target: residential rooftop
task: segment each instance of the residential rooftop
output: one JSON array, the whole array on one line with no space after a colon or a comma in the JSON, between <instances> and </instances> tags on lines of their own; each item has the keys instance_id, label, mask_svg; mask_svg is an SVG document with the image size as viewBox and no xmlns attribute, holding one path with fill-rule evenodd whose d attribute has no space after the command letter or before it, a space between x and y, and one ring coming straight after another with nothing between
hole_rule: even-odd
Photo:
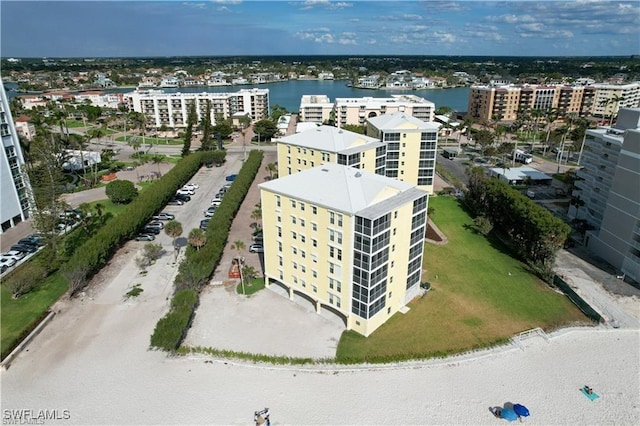
<instances>
[{"instance_id":1,"label":"residential rooftop","mask_svg":"<svg viewBox=\"0 0 640 426\"><path fill-rule=\"evenodd\" d=\"M391 114L384 114L376 117L372 117L367 119L369 123L378 129L395 129L428 130L437 131L440 127L439 123L426 122L403 112L398 112Z\"/></svg>"},{"instance_id":2,"label":"residential rooftop","mask_svg":"<svg viewBox=\"0 0 640 426\"><path fill-rule=\"evenodd\" d=\"M322 125L311 129L305 130L299 133L277 139L276 141L291 145L322 151L347 154L353 153L383 145L378 139L335 127L326 125Z\"/></svg>"},{"instance_id":3,"label":"residential rooftop","mask_svg":"<svg viewBox=\"0 0 640 426\"><path fill-rule=\"evenodd\" d=\"M328 163L321 166L306 170L258 185L262 189L352 215L374 218L427 194L423 191L408 183L347 166L333 163Z\"/></svg>"}]
</instances>

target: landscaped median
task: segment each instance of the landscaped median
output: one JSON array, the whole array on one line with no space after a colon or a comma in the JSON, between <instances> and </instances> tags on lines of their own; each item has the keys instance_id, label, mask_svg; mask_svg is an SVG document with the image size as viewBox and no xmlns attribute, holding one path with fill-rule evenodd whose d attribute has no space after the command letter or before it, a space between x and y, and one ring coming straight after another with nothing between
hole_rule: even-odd
<instances>
[{"instance_id":1,"label":"landscaped median","mask_svg":"<svg viewBox=\"0 0 640 426\"><path fill-rule=\"evenodd\" d=\"M120 214L105 220L99 228L91 231L90 236L82 234L75 238L68 236L69 241L58 250L70 260L59 267L45 260L41 261L47 266L48 276L40 280L36 288L17 299L13 299L3 280L1 307L1 350L3 358L35 327L53 303L66 292L72 293L82 288L90 277L99 271L122 245L131 239L152 216L163 207L176 190L186 183L204 164L224 160L225 151L195 152L186 157L160 179L144 191L129 205L115 207L123 209ZM43 256L44 251L35 257L30 262L38 260ZM103 202L103 210L111 203Z\"/></svg>"},{"instance_id":2,"label":"landscaped median","mask_svg":"<svg viewBox=\"0 0 640 426\"><path fill-rule=\"evenodd\" d=\"M205 245L198 250L188 247L185 258L181 264L174 282L175 288L170 310L157 324L151 337L151 346L160 349L173 352L177 350L186 335L198 303L199 294L202 287L212 275L222 256L225 245L233 220L254 180L262 162L263 152L254 150L249 156L222 202L211 219L206 233L207 241Z\"/></svg>"}]
</instances>

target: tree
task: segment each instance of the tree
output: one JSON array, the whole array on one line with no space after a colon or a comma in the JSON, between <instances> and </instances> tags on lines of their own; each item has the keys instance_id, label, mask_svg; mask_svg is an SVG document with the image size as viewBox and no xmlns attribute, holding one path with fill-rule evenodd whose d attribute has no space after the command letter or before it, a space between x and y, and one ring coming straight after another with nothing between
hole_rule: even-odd
<instances>
[{"instance_id":1,"label":"tree","mask_svg":"<svg viewBox=\"0 0 640 426\"><path fill-rule=\"evenodd\" d=\"M491 146L494 142L494 135L490 131L486 130L481 130L475 133L475 138L476 142L482 147L483 153L487 154L486 153L487 148Z\"/></svg>"},{"instance_id":2,"label":"tree","mask_svg":"<svg viewBox=\"0 0 640 426\"><path fill-rule=\"evenodd\" d=\"M193 228L190 232L188 236L188 241L191 246L198 250L206 244L207 240L206 233L202 230L198 228Z\"/></svg>"},{"instance_id":3,"label":"tree","mask_svg":"<svg viewBox=\"0 0 640 426\"><path fill-rule=\"evenodd\" d=\"M276 104L271 105L271 113L270 118L272 122L277 123L280 117L284 115L288 114L286 107Z\"/></svg>"},{"instance_id":4,"label":"tree","mask_svg":"<svg viewBox=\"0 0 640 426\"><path fill-rule=\"evenodd\" d=\"M253 130L258 136L259 140L261 139L266 141L270 140L272 137L278 133L278 129L276 125L273 121L266 119L262 120L258 120L253 126Z\"/></svg>"},{"instance_id":5,"label":"tree","mask_svg":"<svg viewBox=\"0 0 640 426\"><path fill-rule=\"evenodd\" d=\"M237 250L238 252L238 256L237 256L239 259L241 251L246 248L246 246L244 242L240 240L238 240L234 242L230 247L233 250Z\"/></svg>"},{"instance_id":6,"label":"tree","mask_svg":"<svg viewBox=\"0 0 640 426\"><path fill-rule=\"evenodd\" d=\"M142 253L140 257L136 258L136 262L140 268L144 269L149 266L154 262L161 257L164 251L161 244L148 243L144 245Z\"/></svg>"},{"instance_id":7,"label":"tree","mask_svg":"<svg viewBox=\"0 0 640 426\"><path fill-rule=\"evenodd\" d=\"M270 179L272 179L275 172L277 172L277 167L275 163L268 163L265 168L266 170L267 171L268 171Z\"/></svg>"},{"instance_id":8,"label":"tree","mask_svg":"<svg viewBox=\"0 0 640 426\"><path fill-rule=\"evenodd\" d=\"M193 134L193 128L197 122L197 117L195 101L191 101L189 105L189 109L187 117L187 125L184 138L184 142L182 152L183 157L187 156L190 152L191 145Z\"/></svg>"},{"instance_id":9,"label":"tree","mask_svg":"<svg viewBox=\"0 0 640 426\"><path fill-rule=\"evenodd\" d=\"M14 271L8 279L3 279L3 284L11 293L13 298L16 299L32 290L47 275L44 267L40 263L34 262L26 262Z\"/></svg>"},{"instance_id":10,"label":"tree","mask_svg":"<svg viewBox=\"0 0 640 426\"><path fill-rule=\"evenodd\" d=\"M204 116L201 122L200 127L202 131L202 137L200 151L205 151L212 150L213 146L212 144L211 133L212 130L211 125L211 102L207 98L206 103L206 111Z\"/></svg>"},{"instance_id":11,"label":"tree","mask_svg":"<svg viewBox=\"0 0 640 426\"><path fill-rule=\"evenodd\" d=\"M486 236L490 233L493 228L493 225L489 219L485 216L478 216L473 220L474 226L478 232Z\"/></svg>"},{"instance_id":12,"label":"tree","mask_svg":"<svg viewBox=\"0 0 640 426\"><path fill-rule=\"evenodd\" d=\"M111 201L116 204L128 204L138 195L138 191L133 182L126 180L115 180L106 185L106 194Z\"/></svg>"},{"instance_id":13,"label":"tree","mask_svg":"<svg viewBox=\"0 0 640 426\"><path fill-rule=\"evenodd\" d=\"M135 158L140 159L139 150L141 146L141 140L136 136L127 136L127 145L132 147L134 151L134 153L133 157ZM140 176L137 167L135 169L138 182L140 181Z\"/></svg>"},{"instance_id":14,"label":"tree","mask_svg":"<svg viewBox=\"0 0 640 426\"><path fill-rule=\"evenodd\" d=\"M176 243L176 239L182 234L183 230L182 224L176 220L168 221L164 227L164 230L167 235L173 239L172 244L174 248L175 258L176 261L177 259L179 249Z\"/></svg>"},{"instance_id":15,"label":"tree","mask_svg":"<svg viewBox=\"0 0 640 426\"><path fill-rule=\"evenodd\" d=\"M346 125L342 125L342 128L347 131L349 131L360 134L365 134L365 126L354 125L348 124L344 124Z\"/></svg>"},{"instance_id":16,"label":"tree","mask_svg":"<svg viewBox=\"0 0 640 426\"><path fill-rule=\"evenodd\" d=\"M233 132L233 127L229 121L230 120L219 120L221 121L216 121L216 125L213 126L212 130L214 134L219 135L223 139L227 139Z\"/></svg>"},{"instance_id":17,"label":"tree","mask_svg":"<svg viewBox=\"0 0 640 426\"><path fill-rule=\"evenodd\" d=\"M162 174L160 169L160 165L163 161L164 159L164 155L158 154L152 156L152 162L157 165L157 169L158 177L161 177Z\"/></svg>"},{"instance_id":18,"label":"tree","mask_svg":"<svg viewBox=\"0 0 640 426\"><path fill-rule=\"evenodd\" d=\"M67 263L62 269L63 276L67 279L69 286L69 298L71 298L81 289L86 285L87 281L88 268L84 265L76 265L72 263Z\"/></svg>"}]
</instances>

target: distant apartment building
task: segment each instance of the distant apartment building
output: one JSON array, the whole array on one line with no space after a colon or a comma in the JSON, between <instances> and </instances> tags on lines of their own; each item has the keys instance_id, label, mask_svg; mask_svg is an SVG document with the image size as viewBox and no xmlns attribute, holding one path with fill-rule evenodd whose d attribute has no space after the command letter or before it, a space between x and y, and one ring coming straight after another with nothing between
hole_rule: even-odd
<instances>
[{"instance_id":1,"label":"distant apartment building","mask_svg":"<svg viewBox=\"0 0 640 426\"><path fill-rule=\"evenodd\" d=\"M0 157L1 166L0 171L0 191L2 198L0 205L0 215L1 233L6 231L29 217L31 208L30 201L31 197L29 181L24 170L24 159L19 140L10 109L8 99L3 84L0 78L0 133L3 147Z\"/></svg>"},{"instance_id":2,"label":"distant apartment building","mask_svg":"<svg viewBox=\"0 0 640 426\"><path fill-rule=\"evenodd\" d=\"M277 139L277 150L278 176L283 177L328 163L334 163L346 165L373 173L384 175L386 157L384 144L378 139L330 126L322 125L306 131Z\"/></svg>"},{"instance_id":3,"label":"distant apartment building","mask_svg":"<svg viewBox=\"0 0 640 426\"><path fill-rule=\"evenodd\" d=\"M262 209L272 213L263 217L263 234L266 241L264 257L266 286L277 285L283 289L291 300L299 297L312 302L317 313L327 312L339 316L344 322L347 329L368 336L418 295L422 271L423 250L427 216L428 195L411 184L342 165L327 163L321 166L260 184Z\"/></svg>"},{"instance_id":4,"label":"distant apartment building","mask_svg":"<svg viewBox=\"0 0 640 426\"><path fill-rule=\"evenodd\" d=\"M187 118L190 104L195 102L198 122L206 115L207 101L210 102L211 122L215 124L217 117L228 119L237 114L248 114L253 121L267 118L269 114L269 89L244 89L237 92L229 93L167 93L160 91L138 91L125 94L124 99L130 110L142 113L149 119L149 125L158 128L164 125L170 128L187 127Z\"/></svg>"},{"instance_id":5,"label":"distant apartment building","mask_svg":"<svg viewBox=\"0 0 640 426\"><path fill-rule=\"evenodd\" d=\"M367 119L390 113L401 112L427 122L433 121L435 112L435 104L417 95L404 95L396 95L386 98L375 98L371 97L355 98L336 98L334 105L335 124L338 128L347 125L364 126Z\"/></svg>"},{"instance_id":6,"label":"distant apartment building","mask_svg":"<svg viewBox=\"0 0 640 426\"><path fill-rule=\"evenodd\" d=\"M433 122L426 122L402 112L371 117L367 121L365 134L381 141L385 147L385 176L396 179L415 185L433 195L436 156L439 125Z\"/></svg>"},{"instance_id":7,"label":"distant apartment building","mask_svg":"<svg viewBox=\"0 0 640 426\"><path fill-rule=\"evenodd\" d=\"M299 120L305 122L310 122L322 124L328 121L331 117L334 106L327 95L303 95L301 99L299 111Z\"/></svg>"},{"instance_id":8,"label":"distant apartment building","mask_svg":"<svg viewBox=\"0 0 640 426\"><path fill-rule=\"evenodd\" d=\"M636 281L640 281L640 108L620 110L616 124L612 127L600 127L586 131L582 162L583 168L577 172L578 179L573 194L574 199L583 201L584 205L570 207L569 215L585 220L595 229L586 233L585 244L589 251L605 260L616 268Z\"/></svg>"},{"instance_id":9,"label":"distant apartment building","mask_svg":"<svg viewBox=\"0 0 640 426\"><path fill-rule=\"evenodd\" d=\"M22 137L28 141L32 141L36 133L35 125L30 122L30 118L27 116L21 116L14 119L14 123L18 136Z\"/></svg>"},{"instance_id":10,"label":"distant apartment building","mask_svg":"<svg viewBox=\"0 0 640 426\"><path fill-rule=\"evenodd\" d=\"M505 121L515 121L521 111L542 110L555 109L563 115L574 114L581 116L593 115L607 117L615 114L619 108L626 107L634 108L640 106L640 82L621 85L608 84L576 85L500 85L472 86L469 93L468 112L470 116L479 120L488 122L498 118Z\"/></svg>"}]
</instances>

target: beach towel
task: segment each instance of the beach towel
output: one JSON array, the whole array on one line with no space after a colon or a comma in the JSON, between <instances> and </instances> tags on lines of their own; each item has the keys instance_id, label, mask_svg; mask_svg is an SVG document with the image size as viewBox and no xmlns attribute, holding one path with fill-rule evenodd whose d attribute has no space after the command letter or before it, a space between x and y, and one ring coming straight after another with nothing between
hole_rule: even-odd
<instances>
[{"instance_id":1,"label":"beach towel","mask_svg":"<svg viewBox=\"0 0 640 426\"><path fill-rule=\"evenodd\" d=\"M589 394L584 388L580 389L580 390L586 397L592 401L593 401L599 398L599 395L595 393L593 393Z\"/></svg>"}]
</instances>

